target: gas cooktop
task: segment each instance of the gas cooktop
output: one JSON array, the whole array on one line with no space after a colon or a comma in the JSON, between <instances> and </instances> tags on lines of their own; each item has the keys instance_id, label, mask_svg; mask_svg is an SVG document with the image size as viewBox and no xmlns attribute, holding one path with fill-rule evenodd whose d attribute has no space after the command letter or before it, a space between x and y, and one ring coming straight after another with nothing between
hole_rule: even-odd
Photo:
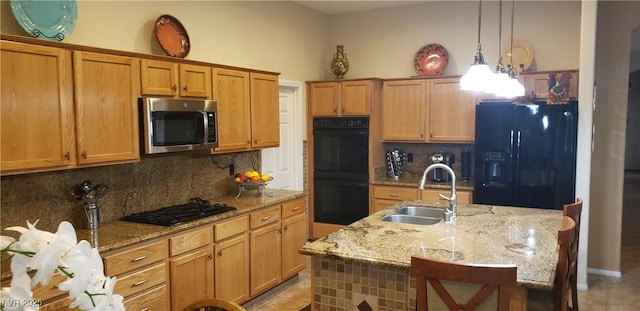
<instances>
[{"instance_id":1,"label":"gas cooktop","mask_svg":"<svg viewBox=\"0 0 640 311\"><path fill-rule=\"evenodd\" d=\"M132 214L122 218L120 220L140 223L167 226L171 226L226 212L231 211L237 208L225 205L216 203L212 204L208 201L197 197L189 200L187 204L174 205L155 210Z\"/></svg>"}]
</instances>

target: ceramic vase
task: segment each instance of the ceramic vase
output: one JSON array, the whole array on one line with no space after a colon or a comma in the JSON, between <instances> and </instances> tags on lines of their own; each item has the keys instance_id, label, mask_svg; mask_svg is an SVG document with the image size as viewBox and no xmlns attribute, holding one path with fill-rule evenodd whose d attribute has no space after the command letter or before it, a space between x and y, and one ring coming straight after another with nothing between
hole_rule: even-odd
<instances>
[{"instance_id":1,"label":"ceramic vase","mask_svg":"<svg viewBox=\"0 0 640 311\"><path fill-rule=\"evenodd\" d=\"M344 52L344 48L343 45L337 45L337 52L334 54L331 66L333 74L335 75L337 79L342 79L348 71L349 67L347 56Z\"/></svg>"}]
</instances>

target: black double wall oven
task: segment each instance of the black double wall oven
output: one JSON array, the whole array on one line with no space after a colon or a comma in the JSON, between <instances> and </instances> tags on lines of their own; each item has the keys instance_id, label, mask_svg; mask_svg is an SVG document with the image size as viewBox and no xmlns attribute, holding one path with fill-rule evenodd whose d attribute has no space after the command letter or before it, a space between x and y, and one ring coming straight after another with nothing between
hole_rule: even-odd
<instances>
[{"instance_id":1,"label":"black double wall oven","mask_svg":"<svg viewBox=\"0 0 640 311\"><path fill-rule=\"evenodd\" d=\"M369 176L368 172L369 162L369 117L330 117L330 118L313 118L314 200L314 222L346 225L368 216L369 208Z\"/></svg>"}]
</instances>

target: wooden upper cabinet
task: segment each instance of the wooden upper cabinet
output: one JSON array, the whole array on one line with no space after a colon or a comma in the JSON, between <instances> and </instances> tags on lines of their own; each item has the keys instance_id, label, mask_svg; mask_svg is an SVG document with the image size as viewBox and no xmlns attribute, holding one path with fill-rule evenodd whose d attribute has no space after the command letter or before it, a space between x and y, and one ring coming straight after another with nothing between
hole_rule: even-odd
<instances>
[{"instance_id":1,"label":"wooden upper cabinet","mask_svg":"<svg viewBox=\"0 0 640 311\"><path fill-rule=\"evenodd\" d=\"M75 134L73 124L73 106L71 52L64 49L12 42L2 41L0 46L1 74L1 168L2 174L27 170L71 166L75 164Z\"/></svg>"},{"instance_id":2,"label":"wooden upper cabinet","mask_svg":"<svg viewBox=\"0 0 640 311\"><path fill-rule=\"evenodd\" d=\"M309 83L310 93L310 105L312 116L368 116L371 112L371 104L375 89L375 83L380 83L373 80L369 79L365 80L334 81L326 82L313 82Z\"/></svg>"},{"instance_id":3,"label":"wooden upper cabinet","mask_svg":"<svg viewBox=\"0 0 640 311\"><path fill-rule=\"evenodd\" d=\"M383 84L382 117L382 139L385 141L424 141L427 116L426 102L427 84L425 80L414 80L401 80L385 81Z\"/></svg>"},{"instance_id":4,"label":"wooden upper cabinet","mask_svg":"<svg viewBox=\"0 0 640 311\"><path fill-rule=\"evenodd\" d=\"M210 67L185 64L179 64L180 88L180 97L187 97L211 98L211 89L212 85L211 83L212 75Z\"/></svg>"},{"instance_id":5,"label":"wooden upper cabinet","mask_svg":"<svg viewBox=\"0 0 640 311\"><path fill-rule=\"evenodd\" d=\"M340 99L340 87L339 82L318 82L309 84L310 100L310 108L312 116L336 116L338 112L338 108L337 106Z\"/></svg>"},{"instance_id":6,"label":"wooden upper cabinet","mask_svg":"<svg viewBox=\"0 0 640 311\"><path fill-rule=\"evenodd\" d=\"M137 106L139 90L139 60L134 58L89 52L74 51L73 57L75 81L74 88L76 103L76 123L78 163L85 164L112 162L138 161L140 157L138 137L138 111Z\"/></svg>"},{"instance_id":7,"label":"wooden upper cabinet","mask_svg":"<svg viewBox=\"0 0 640 311\"><path fill-rule=\"evenodd\" d=\"M576 70L564 70L562 71L536 72L534 73L523 73L518 76L519 81L525 86L525 95L533 93L536 98L547 98L549 93L549 78L550 74L555 74L557 80L565 72L569 72L571 76L569 83L569 97L574 98L578 98L579 72Z\"/></svg>"},{"instance_id":8,"label":"wooden upper cabinet","mask_svg":"<svg viewBox=\"0 0 640 311\"><path fill-rule=\"evenodd\" d=\"M211 98L211 83L212 75L210 67L204 66L185 64L180 64L172 62L143 59L141 61L141 85L142 95L147 96L159 96L201 98Z\"/></svg>"},{"instance_id":9,"label":"wooden upper cabinet","mask_svg":"<svg viewBox=\"0 0 640 311\"><path fill-rule=\"evenodd\" d=\"M244 71L215 68L213 70L213 99L217 101L218 125L218 136L219 142L218 147L214 151L248 150L251 148L251 97L249 73Z\"/></svg>"},{"instance_id":10,"label":"wooden upper cabinet","mask_svg":"<svg viewBox=\"0 0 640 311\"><path fill-rule=\"evenodd\" d=\"M251 124L252 148L259 148L278 147L280 143L279 120L279 84L277 75L254 73L250 73L251 105Z\"/></svg>"},{"instance_id":11,"label":"wooden upper cabinet","mask_svg":"<svg viewBox=\"0 0 640 311\"><path fill-rule=\"evenodd\" d=\"M177 94L178 84L178 64L170 62L141 59L141 83L142 95L174 96Z\"/></svg>"},{"instance_id":12,"label":"wooden upper cabinet","mask_svg":"<svg viewBox=\"0 0 640 311\"><path fill-rule=\"evenodd\" d=\"M460 78L444 78L440 79L429 80L428 108L430 117L428 122L429 132L428 140L431 142L473 142L475 139L475 107L479 99L473 92L463 91L459 89Z\"/></svg>"}]
</instances>

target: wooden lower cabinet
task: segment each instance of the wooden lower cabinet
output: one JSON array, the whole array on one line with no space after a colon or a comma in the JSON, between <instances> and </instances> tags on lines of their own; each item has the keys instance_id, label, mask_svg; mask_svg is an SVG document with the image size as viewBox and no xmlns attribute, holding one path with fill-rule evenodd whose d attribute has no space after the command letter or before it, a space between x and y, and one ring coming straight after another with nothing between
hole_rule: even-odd
<instances>
[{"instance_id":1,"label":"wooden lower cabinet","mask_svg":"<svg viewBox=\"0 0 640 311\"><path fill-rule=\"evenodd\" d=\"M250 298L249 287L249 240L245 230L245 233L216 244L214 247L215 293L215 298L231 301L241 304Z\"/></svg>"},{"instance_id":2,"label":"wooden lower cabinet","mask_svg":"<svg viewBox=\"0 0 640 311\"><path fill-rule=\"evenodd\" d=\"M426 189L421 191L421 198L423 201L436 202L441 202L446 203L446 201L440 198L438 194L442 194L446 196L450 196L451 190L449 189ZM471 204L473 200L472 199L472 191L456 191L457 201L458 204Z\"/></svg>"},{"instance_id":3,"label":"wooden lower cabinet","mask_svg":"<svg viewBox=\"0 0 640 311\"><path fill-rule=\"evenodd\" d=\"M171 310L182 310L190 304L199 300L213 298L214 291L213 290L214 279L213 270L213 259L211 245L203 248L171 259L169 264L170 270Z\"/></svg>"},{"instance_id":4,"label":"wooden lower cabinet","mask_svg":"<svg viewBox=\"0 0 640 311\"><path fill-rule=\"evenodd\" d=\"M303 213L283 219L282 224L282 262L281 271L283 280L293 276L304 269L306 261L305 262L305 257L298 252L299 249L304 246L307 240L306 225L306 214Z\"/></svg>"},{"instance_id":5,"label":"wooden lower cabinet","mask_svg":"<svg viewBox=\"0 0 640 311\"><path fill-rule=\"evenodd\" d=\"M259 228L250 232L250 264L251 268L250 279L250 291L252 297L280 283L281 247L281 228L279 220L276 222Z\"/></svg>"},{"instance_id":6,"label":"wooden lower cabinet","mask_svg":"<svg viewBox=\"0 0 640 311\"><path fill-rule=\"evenodd\" d=\"M372 195L373 195L372 202L372 210L370 210L370 214L374 213L381 210L386 209L402 201L407 200L419 200L419 193L417 189L408 187L386 186L373 186Z\"/></svg>"},{"instance_id":7,"label":"wooden lower cabinet","mask_svg":"<svg viewBox=\"0 0 640 311\"><path fill-rule=\"evenodd\" d=\"M155 310L167 310L169 307L169 294L168 289L166 285L162 285L142 294L136 295L124 300L124 305L127 310L146 310L150 311Z\"/></svg>"}]
</instances>

